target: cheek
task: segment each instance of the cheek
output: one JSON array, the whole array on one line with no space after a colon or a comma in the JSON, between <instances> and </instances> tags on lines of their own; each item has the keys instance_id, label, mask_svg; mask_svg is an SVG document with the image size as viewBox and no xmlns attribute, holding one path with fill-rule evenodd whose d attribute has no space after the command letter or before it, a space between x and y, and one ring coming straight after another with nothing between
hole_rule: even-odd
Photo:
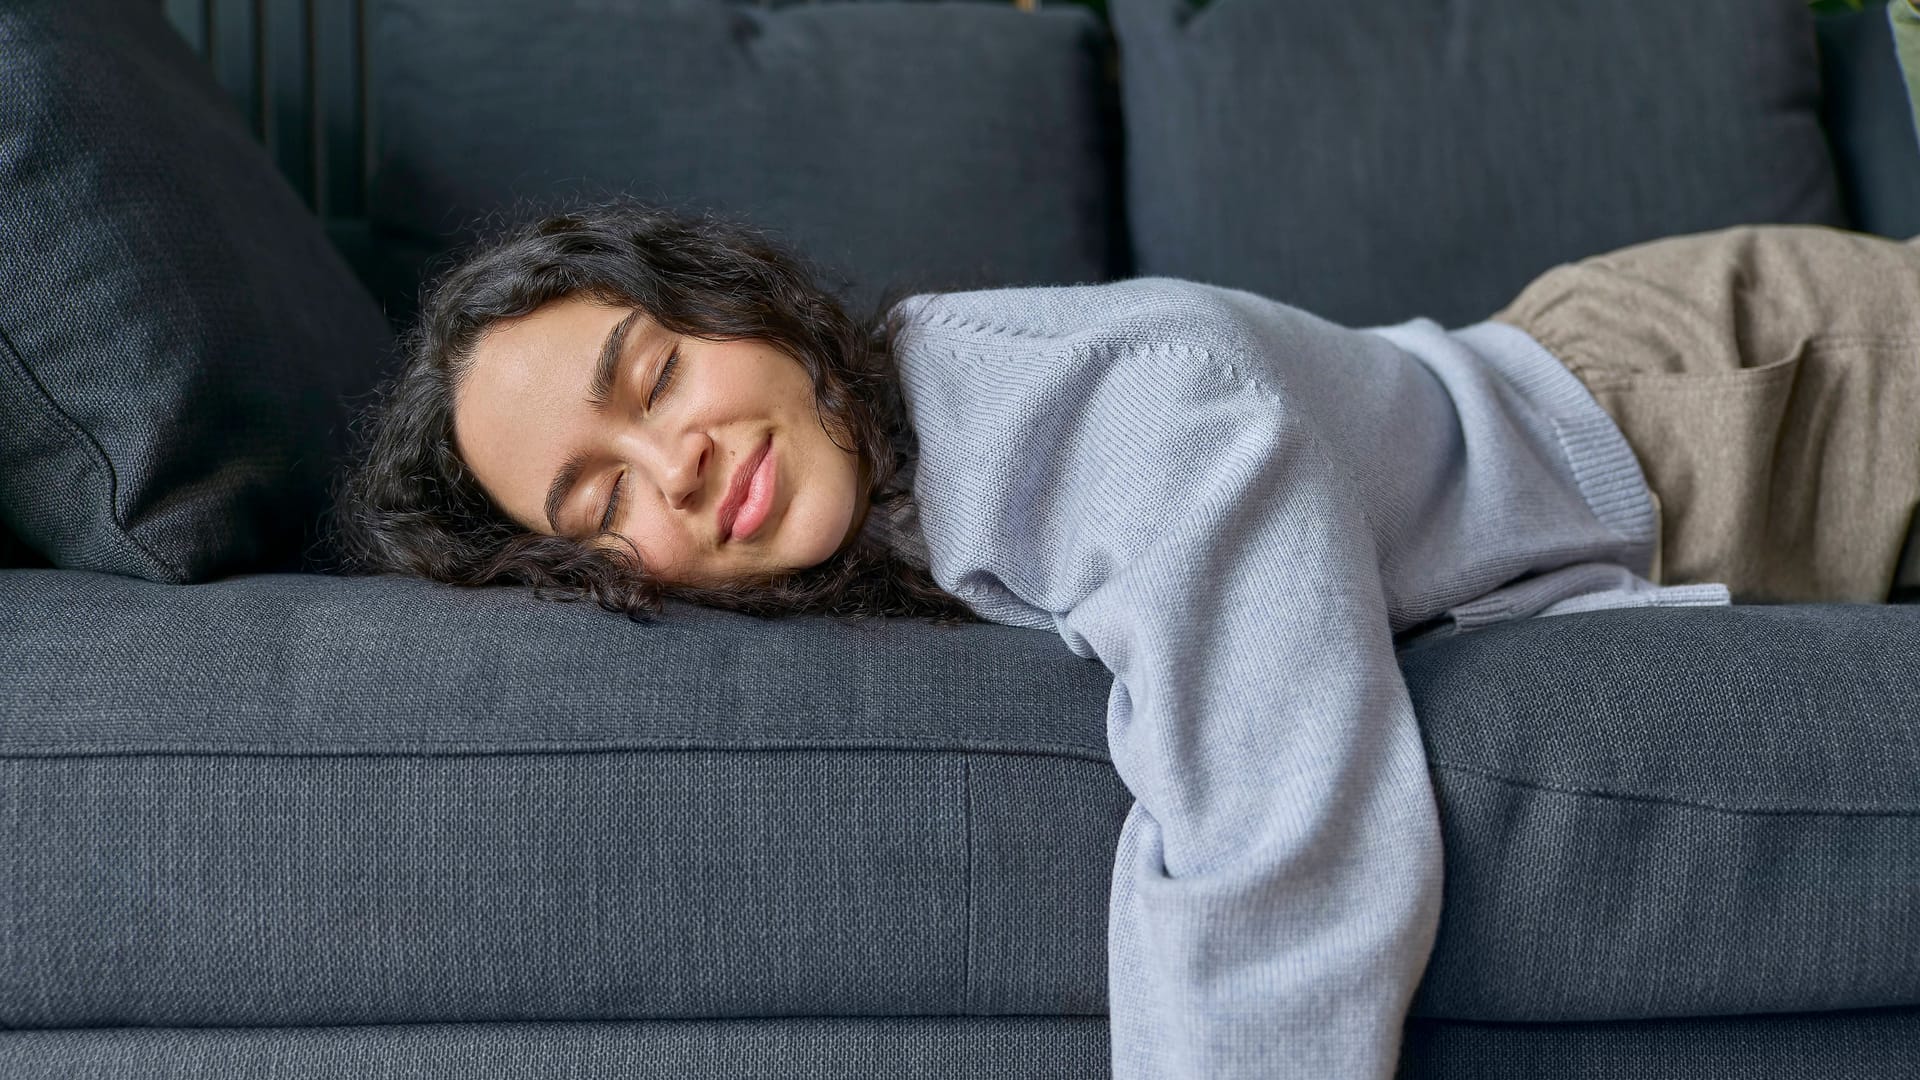
<instances>
[{"instance_id":1,"label":"cheek","mask_svg":"<svg viewBox=\"0 0 1920 1080\"><path fill-rule=\"evenodd\" d=\"M849 424L832 411L816 406L810 387L798 410L806 419L816 457L815 466L821 469L839 466L840 459L848 457L847 448L858 448L858 443Z\"/></svg>"},{"instance_id":2,"label":"cheek","mask_svg":"<svg viewBox=\"0 0 1920 1080\"><path fill-rule=\"evenodd\" d=\"M668 580L684 572L686 554L683 540L674 537L659 528L648 515L638 514L624 526L624 534L641 560L641 567L645 572ZM628 551L626 545L618 545L622 552Z\"/></svg>"},{"instance_id":3,"label":"cheek","mask_svg":"<svg viewBox=\"0 0 1920 1080\"><path fill-rule=\"evenodd\" d=\"M814 523L816 555L824 557L839 547L859 503L859 471L857 459L827 442L823 437L820 445L823 451L813 468L814 482L811 486L809 514Z\"/></svg>"}]
</instances>

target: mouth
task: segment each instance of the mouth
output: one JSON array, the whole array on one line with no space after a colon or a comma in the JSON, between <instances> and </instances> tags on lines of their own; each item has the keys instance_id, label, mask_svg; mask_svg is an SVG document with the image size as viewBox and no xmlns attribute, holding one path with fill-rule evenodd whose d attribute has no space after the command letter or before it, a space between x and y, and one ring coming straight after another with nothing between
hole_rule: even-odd
<instances>
[{"instance_id":1,"label":"mouth","mask_svg":"<svg viewBox=\"0 0 1920 1080\"><path fill-rule=\"evenodd\" d=\"M723 543L733 539L738 517L750 494L758 495L752 508L755 512L742 535L750 535L763 519L772 495L771 477L760 485L760 490L755 490L753 482L771 449L772 439L770 433L756 450L740 463L731 477L726 496L717 511L718 530Z\"/></svg>"}]
</instances>

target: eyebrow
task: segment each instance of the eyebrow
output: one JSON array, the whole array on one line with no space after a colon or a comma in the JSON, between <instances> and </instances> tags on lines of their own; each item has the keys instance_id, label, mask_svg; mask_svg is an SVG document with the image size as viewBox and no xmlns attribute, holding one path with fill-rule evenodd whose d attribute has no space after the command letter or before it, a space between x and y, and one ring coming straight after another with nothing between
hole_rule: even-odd
<instances>
[{"instance_id":1,"label":"eyebrow","mask_svg":"<svg viewBox=\"0 0 1920 1080\"><path fill-rule=\"evenodd\" d=\"M636 308L612 327L604 341L595 364L586 399L589 406L596 411L604 410L612 395L612 385L628 333L641 312ZM556 518L561 505L583 471L587 461L587 454L577 450L565 460L549 485L543 507L547 523L556 534L562 532Z\"/></svg>"},{"instance_id":2,"label":"eyebrow","mask_svg":"<svg viewBox=\"0 0 1920 1080\"><path fill-rule=\"evenodd\" d=\"M636 308L609 330L596 363L587 398L589 405L597 411L604 409L611 398L613 381L629 330L640 314Z\"/></svg>"},{"instance_id":3,"label":"eyebrow","mask_svg":"<svg viewBox=\"0 0 1920 1080\"><path fill-rule=\"evenodd\" d=\"M562 532L555 518L561 504L578 479L586 464L587 454L577 451L566 459L550 484L546 495L544 507L547 522L556 535Z\"/></svg>"}]
</instances>

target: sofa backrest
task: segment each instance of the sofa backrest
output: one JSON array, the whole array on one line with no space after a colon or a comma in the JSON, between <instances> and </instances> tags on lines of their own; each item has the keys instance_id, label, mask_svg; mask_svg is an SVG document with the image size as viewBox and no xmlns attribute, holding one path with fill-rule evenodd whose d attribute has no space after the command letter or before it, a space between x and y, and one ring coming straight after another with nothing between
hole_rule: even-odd
<instances>
[{"instance_id":1,"label":"sofa backrest","mask_svg":"<svg viewBox=\"0 0 1920 1080\"><path fill-rule=\"evenodd\" d=\"M456 0L259 1L251 5L164 0L175 25L204 56L397 323L411 314L422 274L482 216L618 190L749 218L816 258L843 299L860 308L891 288L1037 284L1167 272L1258 290L1347 322L1384 321L1416 313L1462 322L1552 260L1590 252L1573 248L1714 223L1673 211L1658 185L1636 193L1627 219L1553 240L1513 236L1511 253L1478 254L1487 276L1462 282L1463 253L1407 235L1408 204L1271 207L1291 227L1314 226L1384 248L1375 265L1323 266L1315 282L1303 272L1278 273L1256 245L1236 245L1231 218L1183 252L1160 231L1187 229L1207 211L1167 203L1211 198L1182 162L1145 159L1144 116L1121 116L1122 81L1134 79L1137 101L1160 95L1146 78L1191 78L1176 64L1153 69L1142 46L1130 59L1122 15L1165 6L1183 23L1252 26L1342 8L1379 9L1379 26L1407 28L1414 48L1430 41L1443 74L1450 40L1417 30L1435 5L1329 5L1320 0L1050 0L1029 12L1006 0L935 4L901 0L853 4L782 0L581 0L551 4ZM1819 104L1838 180L1837 203L1803 190L1781 218L1827 220L1898 237L1920 232L1920 147L1899 121L1905 109L1882 10L1818 18ZM1323 127L1365 138L1358 86L1316 97ZM1214 80L1263 79L1257 42L1237 70L1199 58L1197 71ZM1646 35L1651 50L1690 48L1665 21ZM1551 16L1560 7L1529 1L1474 6ZM1277 134L1245 124L1214 136L1256 143ZM1269 156L1308 169L1315 157L1276 144ZM1725 41L1740 42L1750 26L1727 25Z\"/></svg>"},{"instance_id":2,"label":"sofa backrest","mask_svg":"<svg viewBox=\"0 0 1920 1080\"><path fill-rule=\"evenodd\" d=\"M683 210L745 218L816 262L828 287L859 314L887 294L931 289L1096 281L1126 276L1111 42L1093 9L1066 3L1028 12L1010 4L654 2L598 0L536 5L512 0L354 0L303 21L297 3L259 4L265 23L238 5L171 4L187 38L205 49L281 159L331 221L336 238L395 321L404 321L437 257L504 213L516 218L559 203L625 193ZM264 59L248 72L232 56L264 41ZM284 61L312 54L311 72Z\"/></svg>"},{"instance_id":3,"label":"sofa backrest","mask_svg":"<svg viewBox=\"0 0 1920 1080\"><path fill-rule=\"evenodd\" d=\"M1822 72L1823 114L1852 227L1902 240L1920 234L1920 139L1915 138L1915 121L1894 47L1888 9L1870 5L1862 11L1823 17L1817 21Z\"/></svg>"}]
</instances>

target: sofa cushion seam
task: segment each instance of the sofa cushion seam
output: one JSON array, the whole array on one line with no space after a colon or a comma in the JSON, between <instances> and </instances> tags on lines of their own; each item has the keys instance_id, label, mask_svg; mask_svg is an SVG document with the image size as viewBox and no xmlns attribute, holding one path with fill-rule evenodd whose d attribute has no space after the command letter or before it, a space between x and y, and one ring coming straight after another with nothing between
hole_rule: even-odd
<instances>
[{"instance_id":1,"label":"sofa cushion seam","mask_svg":"<svg viewBox=\"0 0 1920 1080\"><path fill-rule=\"evenodd\" d=\"M112 535L173 579L172 583L184 582L187 577L180 568L151 549L134 534L120 514L121 484L117 465L96 434L72 414L20 351L4 326L0 326L0 351L12 360L12 366L33 390L24 397L38 401L59 418L59 422L82 440L92 452L84 455L90 468L98 468L105 474L108 504L106 518ZM49 553L49 561L55 561Z\"/></svg>"},{"instance_id":2,"label":"sofa cushion seam","mask_svg":"<svg viewBox=\"0 0 1920 1080\"><path fill-rule=\"evenodd\" d=\"M1700 800L1586 788L1549 781L1513 777L1484 767L1432 758L1431 765L1434 769L1469 774L1511 786L1615 801L1681 807L1735 815L1770 816L1899 817L1920 817L1920 809L1911 808L1809 807L1733 807Z\"/></svg>"},{"instance_id":3,"label":"sofa cushion seam","mask_svg":"<svg viewBox=\"0 0 1920 1080\"><path fill-rule=\"evenodd\" d=\"M142 746L23 753L35 746L57 747L63 744L17 742L0 751L0 761L49 759L53 760L110 757L396 757L540 756L597 753L682 753L879 752L979 756L1034 757L1075 761L1112 768L1108 754L1080 748L974 747L937 743L901 745L886 740L863 744L834 741L817 743L791 742L763 745L748 744L600 745L514 747L480 744L424 743L413 749L380 748L258 747L228 746L219 748Z\"/></svg>"}]
</instances>

